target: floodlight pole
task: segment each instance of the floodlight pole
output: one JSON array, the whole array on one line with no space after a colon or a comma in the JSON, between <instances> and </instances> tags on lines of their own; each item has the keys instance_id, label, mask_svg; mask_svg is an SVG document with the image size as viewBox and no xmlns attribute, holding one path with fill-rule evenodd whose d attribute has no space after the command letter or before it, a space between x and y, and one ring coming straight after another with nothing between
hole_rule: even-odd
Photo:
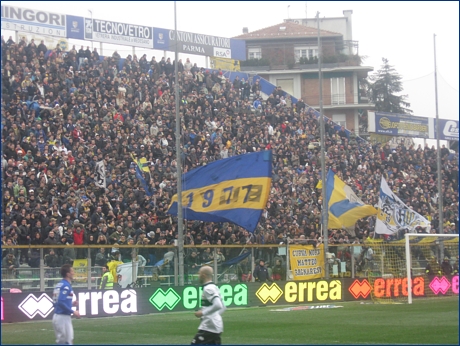
<instances>
[{"instance_id":1,"label":"floodlight pole","mask_svg":"<svg viewBox=\"0 0 460 346\"><path fill-rule=\"evenodd\" d=\"M326 177L325 154L326 147L325 146L325 128L323 110L323 93L322 86L323 88L322 77L322 68L321 70L322 60L321 42L320 33L320 25L319 12L317 12L317 25L318 47L318 60L319 82L319 94L320 116L320 141L321 163L322 194L322 206L321 215L323 234L324 253L325 273L325 278L329 280L329 265L327 256L328 250L328 208L326 194Z\"/></svg>"},{"instance_id":2,"label":"floodlight pole","mask_svg":"<svg viewBox=\"0 0 460 346\"><path fill-rule=\"evenodd\" d=\"M439 221L438 234L444 234L443 227L443 212L442 189L442 181L441 172L442 168L441 161L440 135L440 123L438 109L438 100L437 77L436 49L436 34L433 34L434 44L434 61L435 69L434 67L435 87L435 98L436 120L436 130L437 152L437 174L438 196L438 207Z\"/></svg>"},{"instance_id":3,"label":"floodlight pole","mask_svg":"<svg viewBox=\"0 0 460 346\"><path fill-rule=\"evenodd\" d=\"M91 18L91 29L93 33L93 14L92 10L88 9L88 12L90 12ZM93 47L93 38L91 38L91 49L94 50Z\"/></svg>"},{"instance_id":4,"label":"floodlight pole","mask_svg":"<svg viewBox=\"0 0 460 346\"><path fill-rule=\"evenodd\" d=\"M179 286L184 286L184 243L183 224L182 189L182 178L181 153L180 143L181 141L181 128L180 130L181 120L179 110L179 89L178 66L178 55L177 24L176 5L176 1L174 1L174 15L175 37L176 37L175 44L175 97L176 119L176 129L175 133L176 141L176 155L177 177L177 208L178 230L178 239L177 244L178 248L179 272Z\"/></svg>"}]
</instances>

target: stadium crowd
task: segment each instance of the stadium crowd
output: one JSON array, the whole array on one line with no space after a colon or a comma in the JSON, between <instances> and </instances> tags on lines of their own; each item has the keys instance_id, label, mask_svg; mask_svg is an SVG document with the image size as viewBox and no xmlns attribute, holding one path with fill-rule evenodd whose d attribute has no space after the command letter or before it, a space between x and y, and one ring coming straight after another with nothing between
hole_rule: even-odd
<instances>
[{"instance_id":1,"label":"stadium crowd","mask_svg":"<svg viewBox=\"0 0 460 346\"><path fill-rule=\"evenodd\" d=\"M300 99L295 104L279 87L265 100L261 98L259 82L226 78L222 72L198 67L188 59L178 62L180 95L175 95L174 61L164 58L127 56L122 62L118 53L100 58L97 49L73 48L67 52L23 40L16 43L10 37L6 42L2 36L2 192L2 244L36 245L43 244L171 244L177 237L177 221L166 213L172 196L176 193L175 112L175 96L180 98L181 130L181 159L184 172L217 160L254 151L273 150L273 176L271 193L257 230L253 234L233 224L192 221L186 221L184 244L277 244L291 240L316 244L322 241L320 229L321 189L316 188L320 177L319 124L310 108ZM435 147L371 144L329 121L326 125L326 167L332 169L366 204L377 205L382 173L386 176L389 185L406 204L431 221L431 232L439 232L437 204L436 152ZM458 233L458 155L443 147L442 153L444 222L444 233ZM330 230L329 243L349 244L373 235L375 216L358 221L354 230ZM58 254L64 264L86 256L86 250L58 249ZM133 157L143 162L145 180L152 195L148 196L136 177ZM106 172L106 189L96 187L95 165L104 159ZM37 266L37 253L25 251L14 253L19 262ZM102 264L109 258L107 250L94 251L94 260ZM152 262L152 253L159 259L158 252L148 250L144 257ZM225 250L223 256L230 258L238 254Z\"/></svg>"}]
</instances>

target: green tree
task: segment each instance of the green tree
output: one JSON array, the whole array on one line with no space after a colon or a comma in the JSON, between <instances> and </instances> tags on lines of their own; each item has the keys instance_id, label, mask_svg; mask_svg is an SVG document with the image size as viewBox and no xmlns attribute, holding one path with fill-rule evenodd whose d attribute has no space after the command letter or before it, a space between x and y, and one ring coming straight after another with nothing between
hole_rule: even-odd
<instances>
[{"instance_id":1,"label":"green tree","mask_svg":"<svg viewBox=\"0 0 460 346\"><path fill-rule=\"evenodd\" d=\"M383 64L379 70L368 78L368 92L370 100L375 104L377 111L404 114L412 114L412 110L409 109L410 104L407 100L408 95L401 95L400 93L404 90L401 81L402 77L397 72L389 63L387 58L382 58Z\"/></svg>"}]
</instances>

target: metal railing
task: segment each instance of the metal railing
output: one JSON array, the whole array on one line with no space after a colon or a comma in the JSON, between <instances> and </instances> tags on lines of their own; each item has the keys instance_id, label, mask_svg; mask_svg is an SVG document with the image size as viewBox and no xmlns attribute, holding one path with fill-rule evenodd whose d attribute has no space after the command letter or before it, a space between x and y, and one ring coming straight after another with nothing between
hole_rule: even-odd
<instances>
[{"instance_id":1,"label":"metal railing","mask_svg":"<svg viewBox=\"0 0 460 346\"><path fill-rule=\"evenodd\" d=\"M201 265L206 264L214 267L215 282L249 282L254 281L252 274L259 259L264 259L270 274L274 273L274 268L278 260L282 266L282 275L272 276L277 280L287 280L291 278L288 255L288 245L281 245L273 244L267 245L254 244L250 245L185 245L184 249L186 256L184 260L184 281L187 285L198 284L198 271ZM133 264L132 277L133 284L138 287L159 286L178 286L178 268L177 247L171 245L167 246L149 245L81 245L71 247L87 255L77 259L85 260L86 266L80 267L74 266L76 274L74 278L73 287L77 288L98 289L102 275L102 266L93 264L94 251L102 248L110 250L135 249L131 260ZM12 270L2 267L2 292L15 287L23 291L32 290L38 291L52 290L55 284L61 279L59 269L63 262L58 263L55 267L45 266L45 256L52 248L59 255L61 250L70 247L65 245L44 245L39 247L23 246L2 247L2 251L15 250L20 254L20 249L28 248L29 254L39 253L39 267L31 267L25 263ZM360 277L368 274L357 269L360 251L351 244L339 245L331 245L330 250L332 255L328 256L327 263L332 277ZM136 256L141 249L149 251L152 257L147 265L136 268ZM159 265L165 253L171 250L174 252L174 258L170 263ZM237 258L245 252L248 256L237 263L227 264L229 260ZM195 261L190 260L194 251L198 253Z\"/></svg>"}]
</instances>

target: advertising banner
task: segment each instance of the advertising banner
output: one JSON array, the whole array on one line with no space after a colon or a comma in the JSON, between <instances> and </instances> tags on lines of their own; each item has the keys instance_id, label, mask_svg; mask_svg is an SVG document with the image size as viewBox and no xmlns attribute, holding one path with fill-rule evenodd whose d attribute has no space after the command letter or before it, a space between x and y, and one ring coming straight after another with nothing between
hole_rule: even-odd
<instances>
[{"instance_id":1,"label":"advertising banner","mask_svg":"<svg viewBox=\"0 0 460 346\"><path fill-rule=\"evenodd\" d=\"M453 120L439 119L441 132L440 130L440 140L460 141L459 140L459 121L457 120ZM436 124L436 119L434 119L434 124ZM437 132L434 133L437 134Z\"/></svg>"},{"instance_id":2,"label":"advertising banner","mask_svg":"<svg viewBox=\"0 0 460 346\"><path fill-rule=\"evenodd\" d=\"M88 266L87 268L88 263L88 259L77 259L73 261L74 272L75 270L74 280L77 282L87 282L88 274L87 275Z\"/></svg>"},{"instance_id":3,"label":"advertising banner","mask_svg":"<svg viewBox=\"0 0 460 346\"><path fill-rule=\"evenodd\" d=\"M343 279L344 287L344 300L347 301L371 299L371 292L375 298L385 298L408 297L408 285L407 278L373 278L372 280L365 278L357 278L355 279ZM412 278L412 295L414 298L421 297L444 296L451 296L459 294L459 275L452 276L431 277L425 276L420 276Z\"/></svg>"},{"instance_id":4,"label":"advertising banner","mask_svg":"<svg viewBox=\"0 0 460 346\"><path fill-rule=\"evenodd\" d=\"M269 306L278 305L321 304L345 301L368 300L372 297L381 298L407 297L407 278L379 278L324 279L303 281L277 281L266 283L227 283L219 284L220 292L225 306L230 307ZM202 287L189 285L184 287L164 286L153 286L134 289L90 290L74 287L75 298L78 302L78 306L74 308L79 310L81 316L85 318L98 317L137 315L178 311L194 311L201 308ZM1 299L1 321L6 323L36 320L52 319L54 308L52 298L52 288L45 292L11 293L3 292ZM434 277L420 276L412 279L413 297L453 296L459 294L459 275Z\"/></svg>"},{"instance_id":5,"label":"advertising banner","mask_svg":"<svg viewBox=\"0 0 460 346\"><path fill-rule=\"evenodd\" d=\"M84 38L87 40L92 40L100 42L121 45L141 47L151 49L153 46L153 31L151 27L139 25L127 24L118 22L108 21L97 19L85 18L85 25Z\"/></svg>"},{"instance_id":6,"label":"advertising banner","mask_svg":"<svg viewBox=\"0 0 460 346\"><path fill-rule=\"evenodd\" d=\"M294 280L309 280L323 277L324 267L324 258L323 243L319 247L315 247L312 245L289 245L289 254L290 266Z\"/></svg>"},{"instance_id":7,"label":"advertising banner","mask_svg":"<svg viewBox=\"0 0 460 346\"><path fill-rule=\"evenodd\" d=\"M126 316L133 314L146 314L175 311L195 311L201 307L202 288L197 286L187 286L183 287L151 287L132 289L92 290L74 288L75 298L78 302L78 309L82 317L93 317ZM2 322L21 322L35 320L52 319L54 308L52 298L52 291L47 292L19 293L2 293L2 307L4 312ZM228 307L237 307L248 306L249 290L247 284L223 284L219 285L224 304ZM261 285L256 284L252 290L254 299L256 289Z\"/></svg>"},{"instance_id":8,"label":"advertising banner","mask_svg":"<svg viewBox=\"0 0 460 346\"><path fill-rule=\"evenodd\" d=\"M417 138L433 138L434 132L429 125L429 118L419 117L401 114L369 112L368 121L368 131L379 134L395 136L405 136Z\"/></svg>"},{"instance_id":9,"label":"advertising banner","mask_svg":"<svg viewBox=\"0 0 460 346\"><path fill-rule=\"evenodd\" d=\"M237 40L215 36L181 31L177 31L177 40L175 30L172 30L160 28L153 28L154 38L153 48L158 50L175 51L176 41L177 43L178 52L224 58L240 60L245 60L246 53L245 48L245 42L241 40Z\"/></svg>"},{"instance_id":10,"label":"advertising banner","mask_svg":"<svg viewBox=\"0 0 460 346\"><path fill-rule=\"evenodd\" d=\"M7 5L1 5L1 29L24 32L44 35L48 35L62 37L67 37L66 32L66 15L57 13L30 9Z\"/></svg>"},{"instance_id":11,"label":"advertising banner","mask_svg":"<svg viewBox=\"0 0 460 346\"><path fill-rule=\"evenodd\" d=\"M84 18L71 15L66 15L67 29L67 36L68 38L84 40L85 39L84 34Z\"/></svg>"},{"instance_id":12,"label":"advertising banner","mask_svg":"<svg viewBox=\"0 0 460 346\"><path fill-rule=\"evenodd\" d=\"M220 69L230 71L240 71L240 62L237 60L230 59L224 58L213 57L210 59L211 67L215 69Z\"/></svg>"}]
</instances>

